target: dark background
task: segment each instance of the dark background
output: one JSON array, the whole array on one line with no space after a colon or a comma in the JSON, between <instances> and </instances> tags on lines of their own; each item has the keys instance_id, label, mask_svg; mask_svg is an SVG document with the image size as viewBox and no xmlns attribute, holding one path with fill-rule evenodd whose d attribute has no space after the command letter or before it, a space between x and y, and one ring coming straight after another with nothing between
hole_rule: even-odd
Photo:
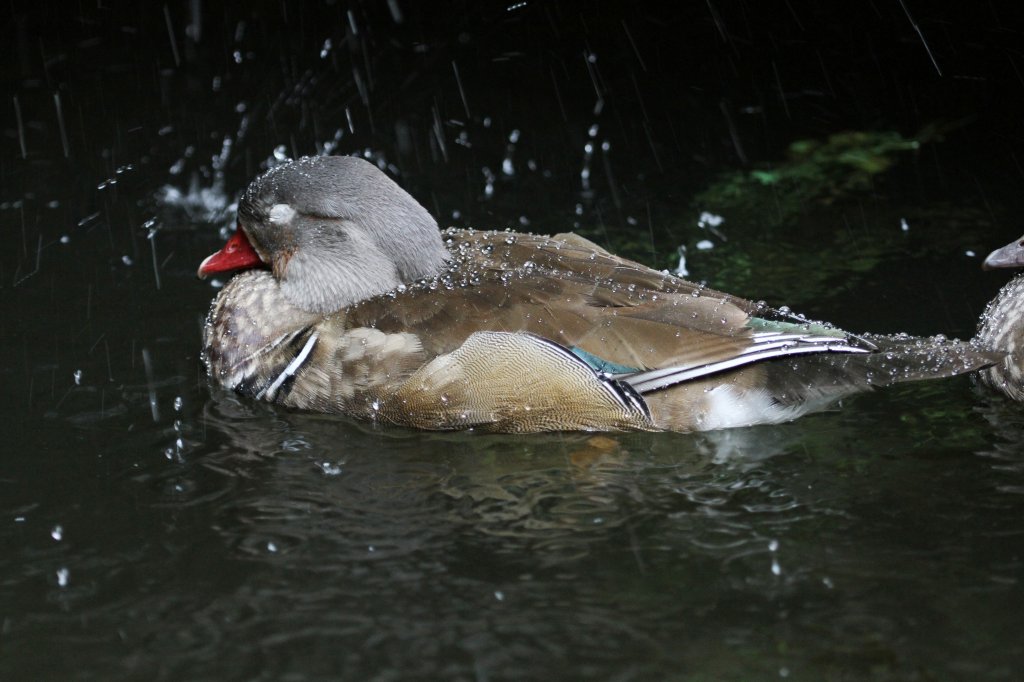
<instances>
[{"instance_id":1,"label":"dark background","mask_svg":"<svg viewBox=\"0 0 1024 682\"><path fill-rule=\"evenodd\" d=\"M573 227L614 246L616 234L638 234L650 247L631 255L663 268L673 264L676 245L695 242L693 196L722 172L781 163L789 143L849 130L896 131L909 138L930 124L949 126L951 133L900 162L900 172L881 177L879 191L858 197L854 213L899 201L910 210L945 203L982 214L985 238L971 234L965 248L985 251L1015 236L1021 166L1021 33L1012 4L798 3L539 3L393 3L386 3L256 3L248 6L197 2L146 7L15 3L4 34L3 85L8 90L0 177L9 202L25 195L25 227L0 262L9 283L36 265L36 234L47 247L97 210L107 224L109 258L145 259L149 219L162 231L198 231L209 214L176 214L158 201L157 177L185 191L193 181L207 188L222 174L224 195L233 196L256 174L275 147L287 156L316 153L332 142L335 153L365 153L384 161L444 224L557 232ZM741 284L743 296L777 298L790 292ZM818 219L813 232L843 230L834 210ZM32 215L32 208L53 201L59 191L60 207ZM942 330L963 334L963 322L945 319ZM515 176L501 173L504 158L514 161ZM693 275L725 287L709 270ZM589 188L580 177L585 166L590 170ZM829 308L807 312L834 318ZM188 256L201 257L207 241Z\"/></svg>"},{"instance_id":2,"label":"dark background","mask_svg":"<svg viewBox=\"0 0 1024 682\"><path fill-rule=\"evenodd\" d=\"M0 679L43 679L1013 679L1022 668L1024 431L1018 407L974 390L967 378L877 392L792 424L705 434L503 437L414 433L271 409L210 390L198 354L201 324L215 289L195 278L196 267L233 228L232 200L271 158L328 152L363 155L381 164L444 224L553 233L572 229L659 269L675 267L684 244L692 278L852 329L970 337L985 304L1011 275L979 271L984 254L1023 232L1024 34L1016 3L784 2L195 2L8 2L0 14L0 367L4 420L0 489ZM701 193L720 179L786 167L789 144L851 131L915 136L943 129L857 189L817 197L779 220L780 195L736 212ZM704 209L725 216L722 239L696 224ZM694 248L712 235L713 251Z\"/></svg>"}]
</instances>

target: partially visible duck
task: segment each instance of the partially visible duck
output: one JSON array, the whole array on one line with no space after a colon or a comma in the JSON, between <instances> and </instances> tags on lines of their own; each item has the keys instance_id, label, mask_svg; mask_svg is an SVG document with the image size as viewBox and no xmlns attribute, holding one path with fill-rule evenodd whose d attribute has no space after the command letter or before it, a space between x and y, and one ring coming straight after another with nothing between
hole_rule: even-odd
<instances>
[{"instance_id":1,"label":"partially visible duck","mask_svg":"<svg viewBox=\"0 0 1024 682\"><path fill-rule=\"evenodd\" d=\"M993 357L959 342L905 337L855 337L825 325L805 323L756 303L703 287L616 256L574 233L552 236L450 229L441 233L429 213L374 165L354 157L301 158L274 168L253 181L239 201L237 230L222 250L202 261L199 276L244 268L215 298L205 327L203 356L214 382L253 398L296 408L330 412L422 429L475 429L505 432L556 430L704 430L789 420L853 393L901 381L952 376L992 364Z\"/></svg>"},{"instance_id":2,"label":"partially visible duck","mask_svg":"<svg viewBox=\"0 0 1024 682\"><path fill-rule=\"evenodd\" d=\"M982 316L974 341L981 349L1001 351L1006 355L995 364L978 373L982 383L1017 401L1024 401L1024 275L1019 275L1000 290L998 294L988 305ZM983 264L984 269L1024 267L1024 236L988 254Z\"/></svg>"}]
</instances>

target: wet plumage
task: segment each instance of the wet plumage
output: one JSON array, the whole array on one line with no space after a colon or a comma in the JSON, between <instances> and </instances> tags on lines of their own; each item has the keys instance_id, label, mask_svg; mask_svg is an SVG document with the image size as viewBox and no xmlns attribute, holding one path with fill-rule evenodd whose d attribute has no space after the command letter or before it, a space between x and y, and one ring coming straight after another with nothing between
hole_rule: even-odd
<instances>
[{"instance_id":1,"label":"wet plumage","mask_svg":"<svg viewBox=\"0 0 1024 682\"><path fill-rule=\"evenodd\" d=\"M1017 401L1024 401L1024 275L1018 275L1004 287L988 305L982 316L975 342L982 349L1000 351L1007 354L994 365L978 373L982 383ZM1024 236L990 253L984 263L984 268L1024 268Z\"/></svg>"},{"instance_id":2,"label":"wet plumage","mask_svg":"<svg viewBox=\"0 0 1024 682\"><path fill-rule=\"evenodd\" d=\"M948 376L984 367L993 357L958 342L904 337L853 337L831 327L797 322L762 305L708 289L615 256L575 234L546 236L450 229L443 232L419 204L370 163L351 157L317 157L288 162L255 180L239 203L240 239L252 245L250 255L233 260L219 253L204 261L199 273L258 266L233 278L213 303L204 337L204 354L210 374L219 384L253 397L296 408L332 412L417 428L503 431L661 429L687 431L786 421L853 393L899 381Z\"/></svg>"}]
</instances>

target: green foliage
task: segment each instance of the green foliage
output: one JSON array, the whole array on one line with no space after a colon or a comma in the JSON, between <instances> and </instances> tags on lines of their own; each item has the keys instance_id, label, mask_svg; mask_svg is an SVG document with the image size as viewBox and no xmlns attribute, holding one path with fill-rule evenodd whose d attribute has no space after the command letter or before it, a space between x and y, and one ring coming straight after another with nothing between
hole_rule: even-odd
<instances>
[{"instance_id":1,"label":"green foliage","mask_svg":"<svg viewBox=\"0 0 1024 682\"><path fill-rule=\"evenodd\" d=\"M723 174L717 181L694 198L695 203L705 211L757 215L764 224L779 225L807 210L813 204L826 205L863 190L870 189L873 178L889 169L895 162L899 153L917 150L925 140L920 136L908 139L895 132L846 131L829 136L826 140L798 140L789 146L786 160L772 167L735 171Z\"/></svg>"},{"instance_id":2,"label":"green foliage","mask_svg":"<svg viewBox=\"0 0 1024 682\"><path fill-rule=\"evenodd\" d=\"M899 202L900 192L872 193L875 183L892 182L891 173L901 157L940 137L958 124L931 124L910 139L895 132L845 131L821 140L798 140L789 146L786 159L770 167L731 171L720 175L708 188L694 195L691 208L671 230L684 235L691 279L706 280L712 287L750 297L798 306L856 288L884 262L898 259L946 257L974 244L981 249L991 217L979 207L943 203ZM718 228L695 229L702 211L723 217L724 221ZM711 239L715 248L703 251L694 248L702 239Z\"/></svg>"}]
</instances>

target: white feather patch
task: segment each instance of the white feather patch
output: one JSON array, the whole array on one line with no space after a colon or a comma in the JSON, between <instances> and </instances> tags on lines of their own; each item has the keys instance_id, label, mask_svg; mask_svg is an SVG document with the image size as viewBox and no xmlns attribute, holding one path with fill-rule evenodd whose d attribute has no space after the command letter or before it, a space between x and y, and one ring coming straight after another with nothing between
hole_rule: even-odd
<instances>
[{"instance_id":1,"label":"white feather patch","mask_svg":"<svg viewBox=\"0 0 1024 682\"><path fill-rule=\"evenodd\" d=\"M309 338L304 346L299 353L269 387L256 396L259 399L263 399L265 395L268 400L274 400L277 392L283 383L299 369L308 356L315 345L319 337L318 333L314 332Z\"/></svg>"},{"instance_id":2,"label":"white feather patch","mask_svg":"<svg viewBox=\"0 0 1024 682\"><path fill-rule=\"evenodd\" d=\"M728 385L720 385L708 391L702 405L702 415L699 422L699 430L714 430L762 424L774 424L792 420L815 408L807 403L790 406L786 406L776 403L767 391L758 389L742 391Z\"/></svg>"},{"instance_id":3,"label":"white feather patch","mask_svg":"<svg viewBox=\"0 0 1024 682\"><path fill-rule=\"evenodd\" d=\"M290 223L293 218L296 214L296 212L289 204L276 204L270 209L269 216L269 222L276 224L285 224Z\"/></svg>"}]
</instances>

